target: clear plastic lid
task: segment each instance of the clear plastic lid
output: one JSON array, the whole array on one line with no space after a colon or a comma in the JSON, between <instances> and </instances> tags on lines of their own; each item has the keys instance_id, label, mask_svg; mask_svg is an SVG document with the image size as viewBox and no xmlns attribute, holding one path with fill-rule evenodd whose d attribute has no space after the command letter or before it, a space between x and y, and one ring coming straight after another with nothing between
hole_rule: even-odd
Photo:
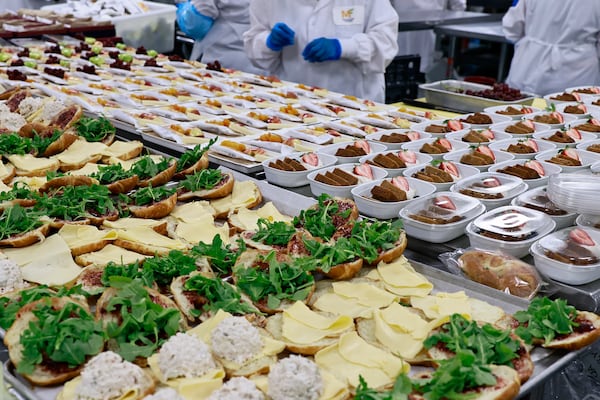
<instances>
[{"instance_id":1,"label":"clear plastic lid","mask_svg":"<svg viewBox=\"0 0 600 400\"><path fill-rule=\"evenodd\" d=\"M551 221L549 217L541 212L518 206L503 206L482 215L473 222L474 226L478 229L494 235L498 235L498 239L506 237L524 240L529 239L537 235L539 231L544 229Z\"/></svg>"},{"instance_id":2,"label":"clear plastic lid","mask_svg":"<svg viewBox=\"0 0 600 400\"><path fill-rule=\"evenodd\" d=\"M517 177L499 173L488 172L476 175L474 177L461 180L456 183L456 191L462 192L463 190L467 190L479 193L493 197L505 197L509 196L511 192L524 183L523 180Z\"/></svg>"},{"instance_id":3,"label":"clear plastic lid","mask_svg":"<svg viewBox=\"0 0 600 400\"><path fill-rule=\"evenodd\" d=\"M524 207L543 212L548 215L555 216L560 216L570 214L566 211L561 209L550 200L546 192L546 187L536 188L536 189L527 191L517 198L515 202L516 205Z\"/></svg>"},{"instance_id":4,"label":"clear plastic lid","mask_svg":"<svg viewBox=\"0 0 600 400\"><path fill-rule=\"evenodd\" d=\"M425 223L440 225L458 222L468 217L468 215L480 205L479 201L471 197L452 192L447 191L436 193L406 206L406 213L411 219Z\"/></svg>"},{"instance_id":5,"label":"clear plastic lid","mask_svg":"<svg viewBox=\"0 0 600 400\"><path fill-rule=\"evenodd\" d=\"M600 263L600 232L590 229L582 227L570 227L546 236L539 241L539 247L545 256L554 260L568 264L579 265L591 265Z\"/></svg>"}]
</instances>

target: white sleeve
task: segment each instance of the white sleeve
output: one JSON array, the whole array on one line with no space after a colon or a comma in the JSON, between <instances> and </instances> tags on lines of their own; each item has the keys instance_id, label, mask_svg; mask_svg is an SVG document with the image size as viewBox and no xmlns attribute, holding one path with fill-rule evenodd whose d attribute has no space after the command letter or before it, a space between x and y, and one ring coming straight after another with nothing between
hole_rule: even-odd
<instances>
[{"instance_id":1,"label":"white sleeve","mask_svg":"<svg viewBox=\"0 0 600 400\"><path fill-rule=\"evenodd\" d=\"M218 4L219 0L191 0L193 5L199 13L215 20L219 17L220 12Z\"/></svg>"},{"instance_id":2,"label":"white sleeve","mask_svg":"<svg viewBox=\"0 0 600 400\"><path fill-rule=\"evenodd\" d=\"M447 6L449 10L462 11L463 11L467 8L466 0L448 0L448 4Z\"/></svg>"},{"instance_id":3,"label":"white sleeve","mask_svg":"<svg viewBox=\"0 0 600 400\"><path fill-rule=\"evenodd\" d=\"M397 54L398 50L397 40L398 34L398 25L399 19L397 13L388 0L372 0L369 8L366 25L366 32L357 34L350 38L338 38L340 42L342 50L342 57L350 60L357 64L363 73L375 72L380 73L385 72L385 69Z\"/></svg>"},{"instance_id":4,"label":"white sleeve","mask_svg":"<svg viewBox=\"0 0 600 400\"><path fill-rule=\"evenodd\" d=\"M526 0L520 0L516 6L510 8L504 16L502 20L503 31L507 39L513 42L515 42L522 38L525 34L525 20Z\"/></svg>"},{"instance_id":5,"label":"white sleeve","mask_svg":"<svg viewBox=\"0 0 600 400\"><path fill-rule=\"evenodd\" d=\"M281 52L277 52L270 49L266 46L266 41L272 29L272 26L278 21L270 21L268 10L269 5L263 0L251 0L249 8L250 23L250 27L243 35L245 53L255 66L267 71L275 71L281 62Z\"/></svg>"}]
</instances>

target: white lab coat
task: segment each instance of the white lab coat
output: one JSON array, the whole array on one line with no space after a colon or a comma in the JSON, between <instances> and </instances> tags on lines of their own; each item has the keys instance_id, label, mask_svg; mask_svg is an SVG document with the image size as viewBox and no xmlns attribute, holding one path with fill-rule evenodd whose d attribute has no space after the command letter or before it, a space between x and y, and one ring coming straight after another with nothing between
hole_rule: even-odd
<instances>
[{"instance_id":1,"label":"white lab coat","mask_svg":"<svg viewBox=\"0 0 600 400\"><path fill-rule=\"evenodd\" d=\"M202 14L214 19L214 24L203 39L195 42L194 47L193 58L197 58L202 53L202 62L211 62L218 60L223 67L264 75L265 71L253 65L248 58L244 50L242 34L249 28L249 0L191 0L194 7Z\"/></svg>"},{"instance_id":2,"label":"white lab coat","mask_svg":"<svg viewBox=\"0 0 600 400\"><path fill-rule=\"evenodd\" d=\"M583 85L600 85L599 41L600 37L600 0L520 0L516 6L510 8L503 19L504 33L508 39L515 42L515 52L507 80L508 84L525 91L542 95L563 90L568 87Z\"/></svg>"},{"instance_id":3,"label":"white lab coat","mask_svg":"<svg viewBox=\"0 0 600 400\"><path fill-rule=\"evenodd\" d=\"M388 0L250 0L250 29L244 36L246 52L256 65L266 69L283 79L321 87L331 90L381 102L385 101L385 85L384 76L385 68L397 54L397 42L398 16ZM340 60L311 63L303 59L302 52L309 42L319 37L336 38L341 41L342 55ZM276 22L286 23L295 33L294 45L284 47L281 52L272 51L266 45L266 40Z\"/></svg>"},{"instance_id":4,"label":"white lab coat","mask_svg":"<svg viewBox=\"0 0 600 400\"><path fill-rule=\"evenodd\" d=\"M435 35L433 30L422 30L420 31L412 31L400 32L398 36L398 44L399 50L398 55L408 55L417 54L421 55L420 71L424 73L428 71L432 66L435 58ZM404 11L443 10L465 11L466 7L466 0L392 0L392 4L399 14Z\"/></svg>"}]
</instances>

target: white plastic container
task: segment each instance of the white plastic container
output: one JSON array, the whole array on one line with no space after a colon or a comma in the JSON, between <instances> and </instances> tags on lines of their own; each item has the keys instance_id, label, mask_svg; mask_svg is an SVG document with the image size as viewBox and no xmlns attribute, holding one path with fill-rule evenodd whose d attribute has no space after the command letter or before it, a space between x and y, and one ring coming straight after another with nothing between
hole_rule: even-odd
<instances>
[{"instance_id":1,"label":"white plastic container","mask_svg":"<svg viewBox=\"0 0 600 400\"><path fill-rule=\"evenodd\" d=\"M556 164L552 164L541 161L537 161L541 166L544 171L544 175L540 175L540 178L534 179L524 179L524 182L528 185L529 189L540 187L546 185L550 175L557 174L561 172L562 168ZM535 162L535 160L511 160L496 164L489 168L489 172L495 172L506 173L499 171L507 167L519 165L526 166L526 163L530 162Z\"/></svg>"},{"instance_id":2,"label":"white plastic container","mask_svg":"<svg viewBox=\"0 0 600 400\"><path fill-rule=\"evenodd\" d=\"M575 222L577 226L584 227L584 228L600 230L600 215L581 214L576 218Z\"/></svg>"},{"instance_id":3,"label":"white plastic container","mask_svg":"<svg viewBox=\"0 0 600 400\"><path fill-rule=\"evenodd\" d=\"M466 232L472 247L488 250L500 250L515 257L520 258L529 254L530 246L537 240L552 232L555 227L555 222L544 213L526 208L517 206L507 205L485 213L478 217L466 227Z\"/></svg>"},{"instance_id":4,"label":"white plastic container","mask_svg":"<svg viewBox=\"0 0 600 400\"><path fill-rule=\"evenodd\" d=\"M597 107L585 105L582 101L577 103L564 103L556 105L556 111L562 114L574 116L577 119L585 119L590 116L590 113ZM589 96L583 95L587 97Z\"/></svg>"},{"instance_id":5,"label":"white plastic container","mask_svg":"<svg viewBox=\"0 0 600 400\"><path fill-rule=\"evenodd\" d=\"M508 117L514 120L519 120L524 117L530 114L543 111L538 108L525 105L517 104L511 105L506 105L486 107L483 111L490 114L496 114ZM510 114L512 115L498 113L499 111L503 111L507 110L509 106L518 110L523 111L519 114Z\"/></svg>"},{"instance_id":6,"label":"white plastic container","mask_svg":"<svg viewBox=\"0 0 600 400\"><path fill-rule=\"evenodd\" d=\"M339 164L355 163L359 162L360 158L366 156L364 155L352 157L338 156L337 157L336 152L340 149L345 148L349 146L354 146L354 142L342 142L325 146L317 150L317 154L325 154L333 156L337 159ZM365 155L375 154L382 152L386 150L386 146L382 144L367 142L371 150Z\"/></svg>"},{"instance_id":7,"label":"white plastic container","mask_svg":"<svg viewBox=\"0 0 600 400\"><path fill-rule=\"evenodd\" d=\"M592 133L581 131L575 131L575 134L579 133L582 138L576 138L570 137L574 141L571 143L565 143L553 141L548 138L552 137L558 130L553 129L547 132L535 133L532 137L540 142L546 142L554 144L558 148L565 148L568 146L572 147L576 146L581 143L592 140L596 139L596 135Z\"/></svg>"},{"instance_id":8,"label":"white plastic container","mask_svg":"<svg viewBox=\"0 0 600 400\"><path fill-rule=\"evenodd\" d=\"M438 182L427 182L434 185L438 191L445 191L449 189L454 183L461 179L471 177L480 173L480 172L477 168L470 166L456 163L452 163L458 171L460 176L455 178L451 173L451 175L455 180L452 182L436 183ZM403 173L404 176L414 178L414 175L425 168L427 165L414 166L416 167L407 168Z\"/></svg>"},{"instance_id":9,"label":"white plastic container","mask_svg":"<svg viewBox=\"0 0 600 400\"><path fill-rule=\"evenodd\" d=\"M467 143L459 141L451 140L446 139L442 137L432 137L428 139L424 139L412 142L406 143L401 146L402 149L410 150L431 156L435 160L441 160L445 154L457 150L466 149L470 146ZM434 154L422 152L421 149L425 143L431 144L438 140L446 141L452 147L446 153L438 154Z\"/></svg>"},{"instance_id":10,"label":"white plastic container","mask_svg":"<svg viewBox=\"0 0 600 400\"><path fill-rule=\"evenodd\" d=\"M595 140L591 140L579 143L576 147L579 150L583 150L588 151L594 153L596 153L600 155L600 153L595 152L588 150L588 147L594 145L600 146L600 139L593 139Z\"/></svg>"},{"instance_id":11,"label":"white plastic container","mask_svg":"<svg viewBox=\"0 0 600 400\"><path fill-rule=\"evenodd\" d=\"M263 161L262 164L266 179L270 183L284 187L298 187L310 184L307 177L310 172L320 169L328 167L336 164L337 160L335 157L325 154L320 154L316 156L319 158L319 164L315 167L301 161L302 154L291 154L289 155L284 155ZM307 169L304 171L286 171L268 166L274 161L285 158L287 157L294 159L302 163Z\"/></svg>"},{"instance_id":12,"label":"white plastic container","mask_svg":"<svg viewBox=\"0 0 600 400\"><path fill-rule=\"evenodd\" d=\"M468 130L455 132L450 133L446 134L446 138L452 140L460 141L469 144L475 144L475 142L469 142L464 140L463 137L470 133L473 130L478 131L482 131L482 129L472 129L474 128ZM482 143L493 143L498 141L513 138L509 133L498 132L494 132L486 128L494 137L493 138L488 138L488 142L479 142Z\"/></svg>"},{"instance_id":13,"label":"white plastic container","mask_svg":"<svg viewBox=\"0 0 600 400\"><path fill-rule=\"evenodd\" d=\"M562 122L552 123L548 122L544 122L544 120L538 120L538 118L542 118L548 116L550 116L551 112L545 111L541 111L535 113L529 114L525 116L526 119L530 119L536 122L546 124L552 129L559 129L563 128L566 124L570 123L578 119L578 117L574 115L561 113L557 111L556 113L559 114L557 117L562 118Z\"/></svg>"},{"instance_id":14,"label":"white plastic container","mask_svg":"<svg viewBox=\"0 0 600 400\"><path fill-rule=\"evenodd\" d=\"M440 121L434 120L436 121L426 121L418 124L414 124L411 128L413 130L424 133L428 133L435 137L444 137L447 133L456 132L468 131L470 129L470 125L462 122L462 129L456 129L456 130L448 128L448 132L431 132L426 129L431 126L448 126L444 121Z\"/></svg>"},{"instance_id":15,"label":"white plastic container","mask_svg":"<svg viewBox=\"0 0 600 400\"><path fill-rule=\"evenodd\" d=\"M388 177L392 177L399 176L408 168L421 165L428 164L432 161L432 157L426 154L412 152L412 156L416 158L414 163L406 162L405 160L406 168L386 168L381 166L375 165L387 171ZM379 153L373 154L361 157L359 160L360 163L368 163L378 155L389 155L387 154L397 155L400 153L407 153L412 151L406 150L390 150Z\"/></svg>"},{"instance_id":16,"label":"white plastic container","mask_svg":"<svg viewBox=\"0 0 600 400\"><path fill-rule=\"evenodd\" d=\"M546 191L546 187L539 187L527 191L512 200L511 204L532 209L543 212L551 217L556 222L556 229L562 229L573 225L578 214L566 211L561 209L552 202L548 197Z\"/></svg>"},{"instance_id":17,"label":"white plastic container","mask_svg":"<svg viewBox=\"0 0 600 400\"><path fill-rule=\"evenodd\" d=\"M383 135L391 135L395 133L407 135L410 138L415 138L410 142L418 140L430 138L431 134L422 132L418 132L408 129L396 129L390 130L382 131L367 135L366 138L368 141L372 142L386 146L390 150L399 150L402 145L409 142L396 142L398 143L383 141L380 140Z\"/></svg>"},{"instance_id":18,"label":"white plastic container","mask_svg":"<svg viewBox=\"0 0 600 400\"><path fill-rule=\"evenodd\" d=\"M580 120L578 119L567 125L569 126L569 127L578 129L581 133L585 133L583 132L594 134L597 136L595 137L600 137L600 132L594 132L593 130L589 130L586 126L587 124L596 125L596 126L590 126L590 128L598 129L597 128L597 125L587 121L588 120Z\"/></svg>"},{"instance_id":19,"label":"white plastic container","mask_svg":"<svg viewBox=\"0 0 600 400\"><path fill-rule=\"evenodd\" d=\"M472 152L472 149L465 149L463 150L455 151L445 155L443 157L444 160L451 161L455 163L460 164L471 166L477 168L479 171L484 172L488 171L489 168L497 164L514 159L514 155L510 153L499 150L492 150L495 159L494 163L485 165L472 165L461 163L460 161L463 156L468 154ZM484 143L480 146L486 146Z\"/></svg>"},{"instance_id":20,"label":"white plastic container","mask_svg":"<svg viewBox=\"0 0 600 400\"><path fill-rule=\"evenodd\" d=\"M426 197L415 200L401 210L400 215L407 235L433 243L443 243L457 238L463 235L465 231L465 227L474 219L480 215L485 211L485 206L478 200L461 194L446 191L436 193ZM413 218L411 215L417 215L424 212L433 217L446 219L447 220L454 216L463 217L460 221L441 224L431 224ZM448 199L452 202L454 209L444 204Z\"/></svg>"},{"instance_id":21,"label":"white plastic container","mask_svg":"<svg viewBox=\"0 0 600 400\"><path fill-rule=\"evenodd\" d=\"M470 125L470 129L485 129L494 124L502 123L504 122L508 122L512 120L512 118L500 114L483 112L484 113L477 113L478 114L482 114L487 116L491 119L491 123L477 124L467 121L467 119L471 117L476 114L476 113L472 113L460 116L461 117L455 118L466 124Z\"/></svg>"},{"instance_id":22,"label":"white plastic container","mask_svg":"<svg viewBox=\"0 0 600 400\"><path fill-rule=\"evenodd\" d=\"M383 169L374 166L370 166L373 173L373 180L360 176L358 184L345 186L335 186L316 181L315 178L318 173L324 173L327 171L331 171L336 168L338 168L354 175L353 172L354 168L361 164L341 164L310 172L307 176L312 194L318 196L324 193L328 194L333 197L352 198L351 190L360 185L375 180L379 180L384 178L387 176L387 172Z\"/></svg>"},{"instance_id":23,"label":"white plastic container","mask_svg":"<svg viewBox=\"0 0 600 400\"><path fill-rule=\"evenodd\" d=\"M495 132L507 133L514 137L519 138L523 138L531 136L535 133L540 132L544 132L550 130L550 126L548 125L533 122L533 128L534 132L520 134L516 133L507 132L506 129L510 126L515 125L521 122L517 120L512 120L514 121L505 122L497 124L491 125L490 129Z\"/></svg>"},{"instance_id":24,"label":"white plastic container","mask_svg":"<svg viewBox=\"0 0 600 400\"><path fill-rule=\"evenodd\" d=\"M556 149L556 145L551 142L543 141L529 138L511 138L505 140L494 142L489 145L490 149L503 151L514 155L515 159L532 159L538 154L545 151ZM509 152L508 149L510 145L516 145L520 143L518 142L522 142L525 144L530 143L533 151L532 153L521 153ZM536 145L539 151L535 151L535 148L531 145Z\"/></svg>"},{"instance_id":25,"label":"white plastic container","mask_svg":"<svg viewBox=\"0 0 600 400\"><path fill-rule=\"evenodd\" d=\"M462 179L450 187L450 191L465 194L478 199L485 205L488 211L498 207L508 205L514 198L527 190L528 186L520 178L498 173L490 172L486 172L468 178ZM462 191L471 191L474 194L498 198L482 198L473 196Z\"/></svg>"},{"instance_id":26,"label":"white plastic container","mask_svg":"<svg viewBox=\"0 0 600 400\"><path fill-rule=\"evenodd\" d=\"M600 160L600 154L596 153L580 150L570 149L576 151L581 163L581 166L574 166L560 165L563 173L571 173L578 172L589 169L592 164ZM535 158L536 160L541 161L549 162L549 160L558 155L559 150L552 150L538 154Z\"/></svg>"}]
</instances>

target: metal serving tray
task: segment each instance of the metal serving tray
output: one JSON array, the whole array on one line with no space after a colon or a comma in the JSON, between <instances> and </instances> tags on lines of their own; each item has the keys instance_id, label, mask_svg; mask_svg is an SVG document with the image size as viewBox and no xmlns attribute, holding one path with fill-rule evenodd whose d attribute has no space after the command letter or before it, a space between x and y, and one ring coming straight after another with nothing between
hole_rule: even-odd
<instances>
[{"instance_id":1,"label":"metal serving tray","mask_svg":"<svg viewBox=\"0 0 600 400\"><path fill-rule=\"evenodd\" d=\"M456 92L459 90L480 90L491 89L491 86L455 80L444 80L420 85L419 86L424 93L427 102L435 105L467 112L476 112L481 111L486 107L507 105L514 104L531 105L536 97L536 95L530 93L522 92L523 95L528 96L523 99L516 101L503 101L468 95Z\"/></svg>"}]
</instances>

